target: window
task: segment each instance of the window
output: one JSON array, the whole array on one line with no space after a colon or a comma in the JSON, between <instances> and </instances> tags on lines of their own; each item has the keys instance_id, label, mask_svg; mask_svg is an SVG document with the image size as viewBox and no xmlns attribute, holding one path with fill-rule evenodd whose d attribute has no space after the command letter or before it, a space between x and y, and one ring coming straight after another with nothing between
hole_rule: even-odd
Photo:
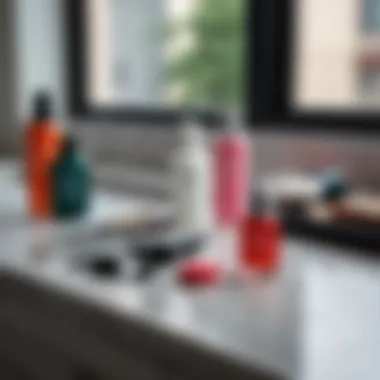
<instances>
[{"instance_id":1,"label":"window","mask_svg":"<svg viewBox=\"0 0 380 380\"><path fill-rule=\"evenodd\" d=\"M362 13L362 17L363 31L368 34L376 34L380 35L380 0L362 0L362 6L363 8Z\"/></svg>"},{"instance_id":2,"label":"window","mask_svg":"<svg viewBox=\"0 0 380 380\"><path fill-rule=\"evenodd\" d=\"M295 80L293 96L294 105L299 109L310 109L354 111L380 104L380 100L377 95L380 82L376 79L380 62L379 58L380 48L375 44L368 43L367 33L363 33L356 21L358 16L355 2L328 2L324 0L299 0L297 5L295 29L297 34L295 48L293 74ZM380 1L364 0L361 4L363 5L366 24L365 32L380 30ZM367 17L369 13L374 18L369 25Z\"/></svg>"},{"instance_id":3,"label":"window","mask_svg":"<svg viewBox=\"0 0 380 380\"><path fill-rule=\"evenodd\" d=\"M72 75L71 91L73 112L77 115L112 117L116 115L125 119L171 122L187 110L196 110L207 120L214 120L224 109L242 107L243 103L245 20L245 0L71 0L69 8L71 69Z\"/></svg>"},{"instance_id":4,"label":"window","mask_svg":"<svg viewBox=\"0 0 380 380\"><path fill-rule=\"evenodd\" d=\"M358 131L358 126L373 130L378 129L380 118L380 86L379 76L380 62L380 44L366 31L380 30L380 1L359 0L345 1L317 0L285 0L280 2L259 0L254 2L253 22L257 24L253 32L255 39L254 45L255 75L253 100L254 108L250 118L255 122L305 128L312 125L320 128ZM364 31L360 22L362 13L367 26ZM369 22L369 13L371 13L371 22Z\"/></svg>"},{"instance_id":5,"label":"window","mask_svg":"<svg viewBox=\"0 0 380 380\"><path fill-rule=\"evenodd\" d=\"M361 71L359 81L360 89L360 97L362 101L363 106L365 106L369 109L373 108L375 109L379 107L380 103L380 58L379 54L374 56L367 56L365 60L362 61L361 66Z\"/></svg>"}]
</instances>

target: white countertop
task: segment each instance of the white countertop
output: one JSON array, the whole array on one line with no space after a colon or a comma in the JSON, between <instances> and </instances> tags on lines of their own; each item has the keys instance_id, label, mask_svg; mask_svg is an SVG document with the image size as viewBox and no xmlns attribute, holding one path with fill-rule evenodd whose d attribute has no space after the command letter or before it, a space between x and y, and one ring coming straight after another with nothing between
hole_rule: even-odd
<instances>
[{"instance_id":1,"label":"white countertop","mask_svg":"<svg viewBox=\"0 0 380 380\"><path fill-rule=\"evenodd\" d=\"M88 300L100 309L106 309L126 318L133 318L163 331L205 346L211 351L222 353L250 366L262 369L267 368L285 378L303 380L377 380L380 374L380 263L349 255L335 247L290 239L285 243L283 268L275 278L251 278L231 286L224 285L217 288L200 291L190 291L177 285L172 270L163 270L149 281L142 283L134 282L125 277L109 282L99 281L89 274L75 269L70 261L70 255L63 249L56 249L49 229L15 223L7 226L5 222L0 228L1 263L9 272L46 287L53 288L74 298L82 298ZM22 191L12 172L5 173L0 172L0 223L13 215L23 219ZM113 212L129 212L147 201L98 192L92 220L101 219ZM54 247L43 262L34 261L36 243L41 243L41 239ZM3 203L7 206L4 219L1 215ZM12 202L7 200L11 193Z\"/></svg>"}]
</instances>

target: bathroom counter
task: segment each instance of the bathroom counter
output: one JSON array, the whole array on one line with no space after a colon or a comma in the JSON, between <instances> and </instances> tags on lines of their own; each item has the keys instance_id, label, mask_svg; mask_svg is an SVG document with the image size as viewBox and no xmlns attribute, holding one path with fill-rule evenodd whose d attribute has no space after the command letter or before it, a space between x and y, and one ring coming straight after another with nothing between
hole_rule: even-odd
<instances>
[{"instance_id":1,"label":"bathroom counter","mask_svg":"<svg viewBox=\"0 0 380 380\"><path fill-rule=\"evenodd\" d=\"M141 379L227 379L370 380L378 378L380 371L380 262L363 259L332 246L291 239L285 242L283 268L273 277L254 276L229 282L210 289L187 289L177 284L175 265L161 270L145 281L138 281L126 271L118 277L106 280L77 267L71 251L51 234L51 228L14 223L0 227L0 254L0 334L5 337L0 343L0 366L10 352L30 359L25 365L40 379L48 379L58 366L60 375L54 379L123 379L126 375ZM118 212L133 212L135 205L146 204L146 200L117 197L100 191L97 197L97 208L105 210L89 221L107 219L112 208ZM37 368L42 362L44 369ZM44 248L41 256L41 241ZM29 343L23 343L27 336Z\"/></svg>"}]
</instances>

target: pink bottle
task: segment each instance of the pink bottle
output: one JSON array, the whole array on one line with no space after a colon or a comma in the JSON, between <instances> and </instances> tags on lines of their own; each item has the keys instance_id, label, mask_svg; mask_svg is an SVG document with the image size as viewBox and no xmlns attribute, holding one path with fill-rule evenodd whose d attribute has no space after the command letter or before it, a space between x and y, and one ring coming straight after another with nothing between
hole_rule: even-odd
<instances>
[{"instance_id":1,"label":"pink bottle","mask_svg":"<svg viewBox=\"0 0 380 380\"><path fill-rule=\"evenodd\" d=\"M232 227L237 226L248 213L250 184L250 163L249 144L248 137L240 127L240 121L229 118L226 129L218 139L215 144L214 158L215 172L214 194L215 206L215 217L218 228Z\"/></svg>"}]
</instances>

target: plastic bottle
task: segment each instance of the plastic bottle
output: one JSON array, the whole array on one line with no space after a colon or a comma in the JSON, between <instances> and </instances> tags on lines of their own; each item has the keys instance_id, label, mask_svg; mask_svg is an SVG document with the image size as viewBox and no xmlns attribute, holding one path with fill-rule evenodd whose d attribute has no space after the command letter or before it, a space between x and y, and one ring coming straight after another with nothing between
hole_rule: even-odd
<instances>
[{"instance_id":1,"label":"plastic bottle","mask_svg":"<svg viewBox=\"0 0 380 380\"><path fill-rule=\"evenodd\" d=\"M249 142L244 130L240 128L241 124L236 114L230 114L227 119L226 128L216 140L214 151L215 166L214 181L214 199L215 215L218 227L222 228L237 226L247 213L249 200L250 182L250 165Z\"/></svg>"},{"instance_id":2,"label":"plastic bottle","mask_svg":"<svg viewBox=\"0 0 380 380\"><path fill-rule=\"evenodd\" d=\"M29 214L34 218L41 219L49 218L52 214L51 180L50 169L60 150L62 142L62 133L59 127L52 117L53 113L53 109L52 100L49 93L41 92L34 98L34 118L27 127L25 136L26 142L26 176L27 202Z\"/></svg>"},{"instance_id":3,"label":"plastic bottle","mask_svg":"<svg viewBox=\"0 0 380 380\"><path fill-rule=\"evenodd\" d=\"M202 128L194 121L188 119L180 129L180 142L171 158L171 167L173 182L173 188L174 204L177 221L177 225L181 233L188 235L206 234L210 233L213 225L211 162L211 157Z\"/></svg>"},{"instance_id":4,"label":"plastic bottle","mask_svg":"<svg viewBox=\"0 0 380 380\"><path fill-rule=\"evenodd\" d=\"M54 215L59 219L78 218L84 215L88 210L90 204L91 192L91 174L89 165L81 153L77 142L71 137L66 137L61 154L52 168L53 188L53 199Z\"/></svg>"}]
</instances>

